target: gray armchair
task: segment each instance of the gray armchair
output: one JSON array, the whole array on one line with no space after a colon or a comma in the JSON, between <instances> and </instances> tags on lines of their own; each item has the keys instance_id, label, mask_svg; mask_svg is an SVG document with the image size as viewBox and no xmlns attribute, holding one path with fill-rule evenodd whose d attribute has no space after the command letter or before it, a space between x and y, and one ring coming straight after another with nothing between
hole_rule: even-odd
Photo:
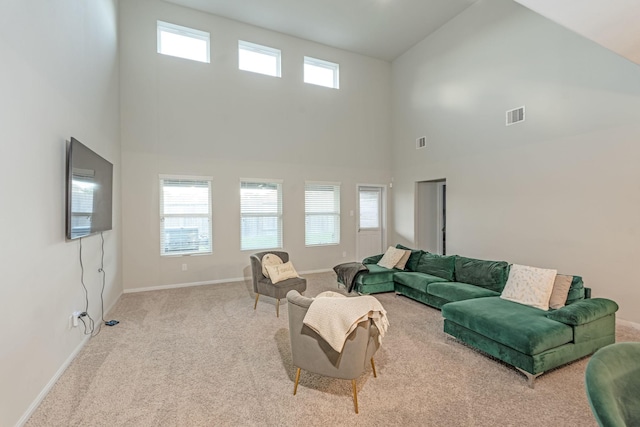
<instances>
[{"instance_id":1,"label":"gray armchair","mask_svg":"<svg viewBox=\"0 0 640 427\"><path fill-rule=\"evenodd\" d=\"M253 289L256 295L255 297L254 310L256 309L259 295L265 295L276 299L276 314L279 318L279 305L280 299L284 299L288 291L295 290L301 293L306 290L306 279L302 278L292 278L273 284L271 280L263 275L262 270L262 260L263 256L269 253L274 254L281 258L284 263L289 262L289 256L287 252L277 251L266 251L251 255L250 257L252 272Z\"/></svg>"},{"instance_id":2,"label":"gray armchair","mask_svg":"<svg viewBox=\"0 0 640 427\"><path fill-rule=\"evenodd\" d=\"M358 414L357 389L356 379L365 371L370 361L374 377L377 377L373 356L379 347L378 330L372 321L361 322L348 337L341 353L337 352L313 330L303 324L304 317L313 299L302 296L296 291L290 291L287 295L290 338L293 364L297 369L293 393L296 395L301 369L317 374L334 378L351 380L353 391L354 410Z\"/></svg>"}]
</instances>

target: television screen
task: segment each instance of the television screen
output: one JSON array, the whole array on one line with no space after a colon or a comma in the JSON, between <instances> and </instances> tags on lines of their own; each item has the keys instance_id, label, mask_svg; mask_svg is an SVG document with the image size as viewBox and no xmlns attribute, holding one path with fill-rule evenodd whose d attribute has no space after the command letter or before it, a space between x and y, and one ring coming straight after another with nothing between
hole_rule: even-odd
<instances>
[{"instance_id":1,"label":"television screen","mask_svg":"<svg viewBox=\"0 0 640 427\"><path fill-rule=\"evenodd\" d=\"M66 177L67 181L66 205L66 239L76 239L96 233L112 229L112 193L113 165L73 137L68 144Z\"/></svg>"}]
</instances>

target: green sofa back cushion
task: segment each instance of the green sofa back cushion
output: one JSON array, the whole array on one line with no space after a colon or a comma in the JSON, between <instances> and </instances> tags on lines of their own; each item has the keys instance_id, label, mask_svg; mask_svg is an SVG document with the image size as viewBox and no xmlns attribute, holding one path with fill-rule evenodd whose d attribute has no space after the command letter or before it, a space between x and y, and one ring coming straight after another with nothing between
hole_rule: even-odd
<instances>
[{"instance_id":1,"label":"green sofa back cushion","mask_svg":"<svg viewBox=\"0 0 640 427\"><path fill-rule=\"evenodd\" d=\"M435 276L440 277L448 281L452 281L454 277L455 261L455 256L443 256L424 252L420 258L415 271Z\"/></svg>"},{"instance_id":2,"label":"green sofa back cushion","mask_svg":"<svg viewBox=\"0 0 640 427\"><path fill-rule=\"evenodd\" d=\"M502 292L507 280L509 271L509 264L504 261L489 261L456 256L455 261L455 281L461 282L483 287L498 292Z\"/></svg>"},{"instance_id":3,"label":"green sofa back cushion","mask_svg":"<svg viewBox=\"0 0 640 427\"><path fill-rule=\"evenodd\" d=\"M417 271L416 269L419 261L424 251L417 249L412 249L404 246L400 244L397 244L395 249L410 250L411 254L405 266L405 270L412 271Z\"/></svg>"},{"instance_id":4,"label":"green sofa back cushion","mask_svg":"<svg viewBox=\"0 0 640 427\"><path fill-rule=\"evenodd\" d=\"M565 305L568 305L585 298L585 292L583 280L581 276L573 276L573 278L569 291Z\"/></svg>"}]
</instances>

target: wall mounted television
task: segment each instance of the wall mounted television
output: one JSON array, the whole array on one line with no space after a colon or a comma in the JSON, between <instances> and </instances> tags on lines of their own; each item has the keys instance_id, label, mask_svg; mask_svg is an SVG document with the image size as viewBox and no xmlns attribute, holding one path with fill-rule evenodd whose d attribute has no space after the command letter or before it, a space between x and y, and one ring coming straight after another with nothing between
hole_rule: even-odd
<instances>
[{"instance_id":1,"label":"wall mounted television","mask_svg":"<svg viewBox=\"0 0 640 427\"><path fill-rule=\"evenodd\" d=\"M113 165L73 137L68 141L67 150L66 177L66 239L71 240L112 229L112 195Z\"/></svg>"}]
</instances>

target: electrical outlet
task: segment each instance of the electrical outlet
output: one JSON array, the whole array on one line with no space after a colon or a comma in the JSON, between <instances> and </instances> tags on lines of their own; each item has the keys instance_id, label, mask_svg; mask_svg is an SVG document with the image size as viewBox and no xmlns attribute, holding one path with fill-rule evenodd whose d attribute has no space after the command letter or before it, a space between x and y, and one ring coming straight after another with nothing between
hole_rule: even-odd
<instances>
[{"instance_id":1,"label":"electrical outlet","mask_svg":"<svg viewBox=\"0 0 640 427\"><path fill-rule=\"evenodd\" d=\"M183 263L182 266L182 271L187 271L188 269L188 267L186 263Z\"/></svg>"},{"instance_id":2,"label":"electrical outlet","mask_svg":"<svg viewBox=\"0 0 640 427\"><path fill-rule=\"evenodd\" d=\"M81 312L79 311L74 311L71 316L70 319L70 326L73 327L77 327L79 323L79 320L78 320L81 316Z\"/></svg>"},{"instance_id":3,"label":"electrical outlet","mask_svg":"<svg viewBox=\"0 0 640 427\"><path fill-rule=\"evenodd\" d=\"M345 251L343 251L342 256L344 258L346 258L347 254L347 252Z\"/></svg>"}]
</instances>

